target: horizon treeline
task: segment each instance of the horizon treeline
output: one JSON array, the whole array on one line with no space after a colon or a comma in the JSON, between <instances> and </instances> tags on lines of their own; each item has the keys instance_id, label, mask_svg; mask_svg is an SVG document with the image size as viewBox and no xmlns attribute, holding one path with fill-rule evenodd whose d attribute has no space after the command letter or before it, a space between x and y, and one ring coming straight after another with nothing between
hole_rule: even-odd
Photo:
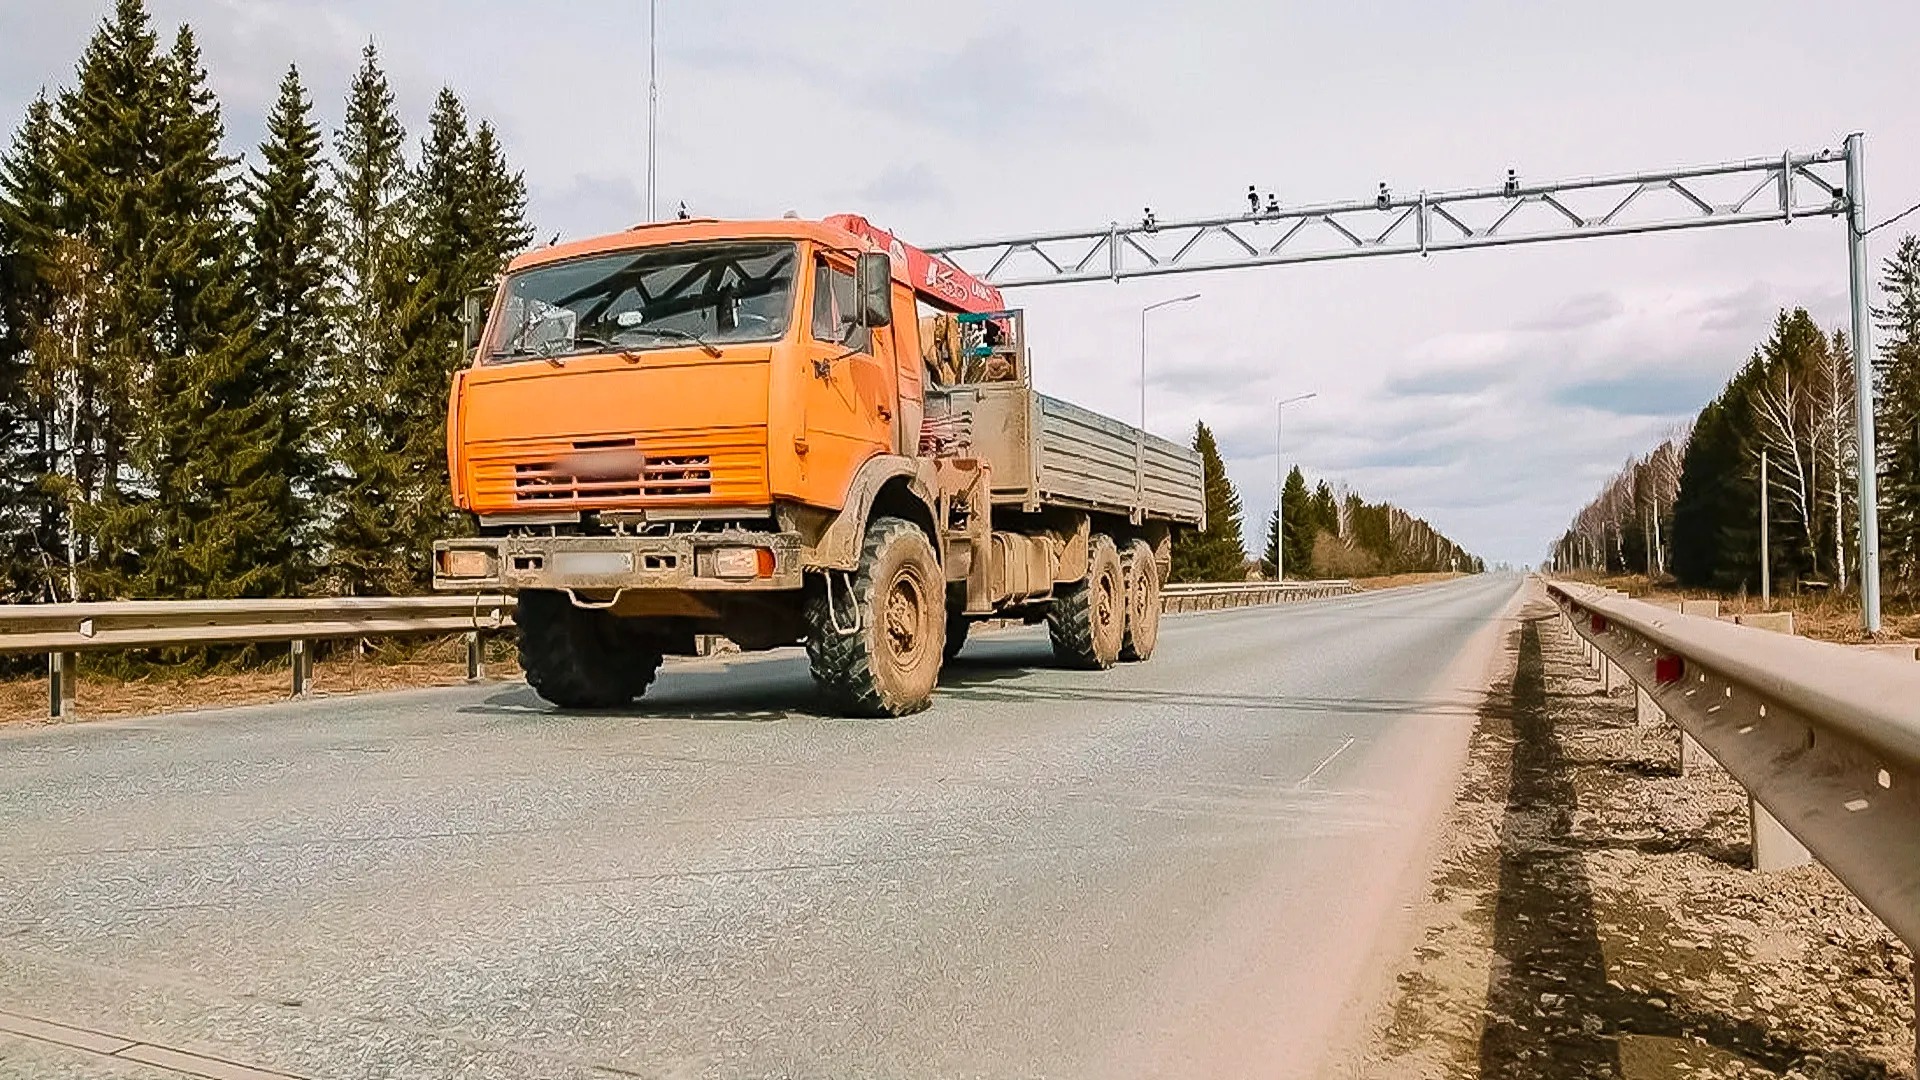
<instances>
[{"instance_id":1,"label":"horizon treeline","mask_svg":"<svg viewBox=\"0 0 1920 1080\"><path fill-rule=\"evenodd\" d=\"M164 43L141 0L118 0L77 59L70 85L40 94L19 121L0 159L0 603L413 592L428 582L430 539L464 527L449 502L444 451L445 400L458 353L461 302L531 240L524 181L489 122L473 123L452 91L441 90L414 148L371 42L329 139L295 67L288 67L257 152L240 159L224 152L225 127L190 25Z\"/></svg>"},{"instance_id":2,"label":"horizon treeline","mask_svg":"<svg viewBox=\"0 0 1920 1080\"><path fill-rule=\"evenodd\" d=\"M1762 460L1765 464L1769 562L1774 589L1855 589L1859 578L1858 495L1860 460L1856 423L1856 387L1850 342L1843 330L1823 331L1803 308L1779 311L1769 335L1687 430L1626 465L1577 516L1549 554L1552 567L1671 577L1684 585L1725 591L1758 590L1761 577ZM1881 569L1888 591L1912 593L1920 589L1920 240L1909 234L1883 263L1880 280L1884 305L1873 310L1876 342L1870 363L1874 382Z\"/></svg>"},{"instance_id":3,"label":"horizon treeline","mask_svg":"<svg viewBox=\"0 0 1920 1080\"><path fill-rule=\"evenodd\" d=\"M1484 573L1485 563L1442 534L1429 523L1388 502L1368 503L1356 493L1322 480L1310 491L1301 468L1293 466L1282 487L1281 507L1286 523L1284 569L1289 579L1355 578L1386 574L1449 571ZM1202 459L1207 525L1175 539L1171 580L1179 582L1215 582L1245 580L1252 572L1270 580L1276 574L1278 516L1268 515L1265 553L1255 566L1244 547L1242 502L1227 473L1212 431L1202 422L1197 425L1192 445Z\"/></svg>"}]
</instances>

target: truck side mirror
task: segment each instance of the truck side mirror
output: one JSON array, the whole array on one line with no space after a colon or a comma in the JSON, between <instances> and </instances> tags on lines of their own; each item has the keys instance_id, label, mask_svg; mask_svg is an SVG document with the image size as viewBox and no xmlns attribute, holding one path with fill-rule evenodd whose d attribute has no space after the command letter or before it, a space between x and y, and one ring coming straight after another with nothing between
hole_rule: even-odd
<instances>
[{"instance_id":1,"label":"truck side mirror","mask_svg":"<svg viewBox=\"0 0 1920 1080\"><path fill-rule=\"evenodd\" d=\"M892 320L891 259L885 252L870 252L858 255L856 266L856 280L859 309L859 324L866 327L884 327L890 325Z\"/></svg>"},{"instance_id":2,"label":"truck side mirror","mask_svg":"<svg viewBox=\"0 0 1920 1080\"><path fill-rule=\"evenodd\" d=\"M485 322L487 302L491 297L492 290L476 290L466 295L463 301L461 310L462 324L462 353L471 353L477 345Z\"/></svg>"}]
</instances>

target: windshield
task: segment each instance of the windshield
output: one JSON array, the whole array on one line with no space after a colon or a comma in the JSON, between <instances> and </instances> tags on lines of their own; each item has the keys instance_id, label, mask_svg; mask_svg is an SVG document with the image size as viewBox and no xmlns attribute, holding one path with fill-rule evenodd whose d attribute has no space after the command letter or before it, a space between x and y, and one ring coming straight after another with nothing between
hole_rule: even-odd
<instances>
[{"instance_id":1,"label":"windshield","mask_svg":"<svg viewBox=\"0 0 1920 1080\"><path fill-rule=\"evenodd\" d=\"M798 251L791 242L723 242L663 246L582 258L527 270L509 278L504 306L484 355L490 363L592 352L623 352L694 344L706 349L720 343L776 340L787 331Z\"/></svg>"}]
</instances>

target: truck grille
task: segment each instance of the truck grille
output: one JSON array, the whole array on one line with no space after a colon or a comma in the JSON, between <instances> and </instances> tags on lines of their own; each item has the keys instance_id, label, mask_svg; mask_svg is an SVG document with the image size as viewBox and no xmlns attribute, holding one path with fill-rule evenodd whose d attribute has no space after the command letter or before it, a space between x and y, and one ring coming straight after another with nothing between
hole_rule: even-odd
<instances>
[{"instance_id":1,"label":"truck grille","mask_svg":"<svg viewBox=\"0 0 1920 1080\"><path fill-rule=\"evenodd\" d=\"M694 455L641 460L635 455L628 455L634 459L631 467L615 465L611 459L605 461L606 468L591 464L583 467L577 456L558 462L527 462L514 464L514 493L517 501L526 502L644 496L703 496L712 494L712 467L709 455Z\"/></svg>"},{"instance_id":2,"label":"truck grille","mask_svg":"<svg viewBox=\"0 0 1920 1080\"><path fill-rule=\"evenodd\" d=\"M765 499L765 445L715 445L715 440L701 440L705 445L655 448L652 453L632 439L609 439L475 456L472 471L476 508L507 505L554 507L572 505L639 506L709 500L749 506Z\"/></svg>"}]
</instances>

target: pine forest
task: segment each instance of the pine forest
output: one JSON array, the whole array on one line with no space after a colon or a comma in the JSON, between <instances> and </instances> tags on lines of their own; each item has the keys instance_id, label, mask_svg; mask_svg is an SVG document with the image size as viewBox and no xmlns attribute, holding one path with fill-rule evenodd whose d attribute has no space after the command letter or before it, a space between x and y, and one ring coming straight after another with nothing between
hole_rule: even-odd
<instances>
[{"instance_id":1,"label":"pine forest","mask_svg":"<svg viewBox=\"0 0 1920 1080\"><path fill-rule=\"evenodd\" d=\"M69 86L46 90L26 111L0 161L0 603L416 592L428 582L430 540L463 527L447 498L444 421L463 296L487 285L530 238L524 183L489 122L472 118L453 92L442 90L416 143L403 128L394 92L370 43L330 132L294 67L286 69L260 145L242 159L223 151L224 123L190 27L159 33L141 0L119 0L80 55Z\"/></svg>"},{"instance_id":2,"label":"pine forest","mask_svg":"<svg viewBox=\"0 0 1920 1080\"><path fill-rule=\"evenodd\" d=\"M1860 454L1856 431L1854 360L1845 331L1822 329L1804 308L1780 311L1764 341L1689 427L1623 467L1579 513L1550 553L1549 564L1559 569L1670 578L1684 586L1730 593L1762 589L1762 501L1764 494L1768 580L1776 593L1858 591ZM1873 378L1881 569L1889 595L1920 592L1920 239L1907 235L1880 267L1882 306L1874 310Z\"/></svg>"}]
</instances>

